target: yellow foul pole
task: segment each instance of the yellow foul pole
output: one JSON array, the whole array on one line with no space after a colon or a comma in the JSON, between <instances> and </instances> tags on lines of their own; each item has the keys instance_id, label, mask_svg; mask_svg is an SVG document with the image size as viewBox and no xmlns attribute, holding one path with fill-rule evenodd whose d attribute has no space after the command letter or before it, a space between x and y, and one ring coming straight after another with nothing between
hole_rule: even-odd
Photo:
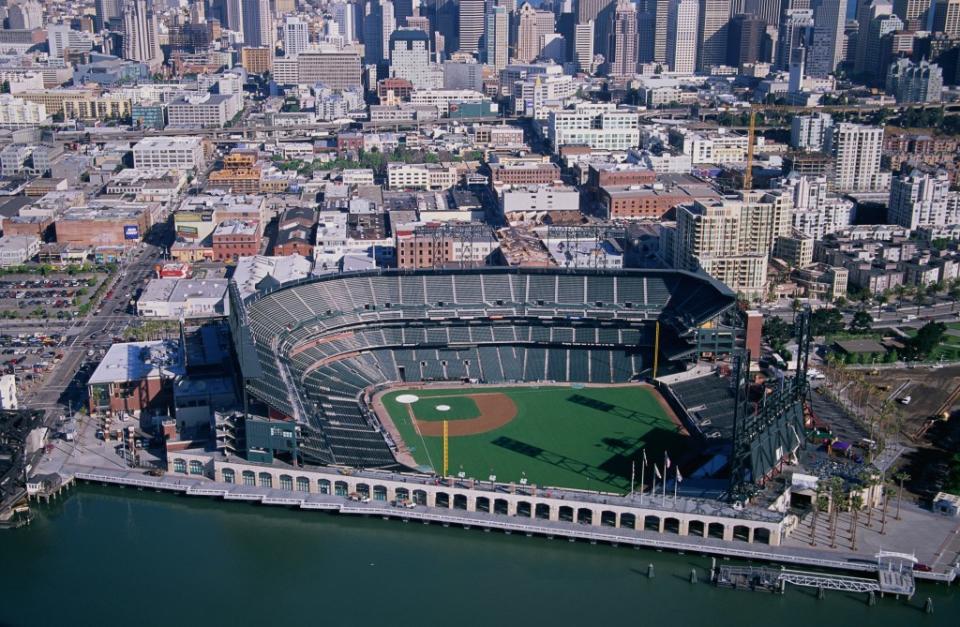
<instances>
[{"instance_id":1,"label":"yellow foul pole","mask_svg":"<svg viewBox=\"0 0 960 627\"><path fill-rule=\"evenodd\" d=\"M655 328L655 344L654 351L653 372L653 376L654 380L657 376L658 366L659 351L660 329L660 324L657 320Z\"/></svg>"},{"instance_id":2,"label":"yellow foul pole","mask_svg":"<svg viewBox=\"0 0 960 627\"><path fill-rule=\"evenodd\" d=\"M448 475L449 454L448 425L448 421L444 419L443 424L443 459L442 476L445 477Z\"/></svg>"}]
</instances>

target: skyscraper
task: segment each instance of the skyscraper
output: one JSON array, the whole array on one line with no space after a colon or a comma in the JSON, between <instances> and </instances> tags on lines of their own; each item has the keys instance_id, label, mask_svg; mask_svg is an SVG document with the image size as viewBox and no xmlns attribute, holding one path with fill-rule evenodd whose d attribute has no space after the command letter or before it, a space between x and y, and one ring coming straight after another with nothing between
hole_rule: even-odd
<instances>
[{"instance_id":1,"label":"skyscraper","mask_svg":"<svg viewBox=\"0 0 960 627\"><path fill-rule=\"evenodd\" d=\"M824 77L833 73L841 60L843 49L843 32L845 21L844 13L846 4L843 0L819 0L815 3L813 39L808 61L807 71L810 76L819 77Z\"/></svg>"},{"instance_id":2,"label":"skyscraper","mask_svg":"<svg viewBox=\"0 0 960 627\"><path fill-rule=\"evenodd\" d=\"M589 73L593 71L594 43L594 21L590 20L585 23L575 25L574 50L574 58L578 71Z\"/></svg>"},{"instance_id":3,"label":"skyscraper","mask_svg":"<svg viewBox=\"0 0 960 627\"><path fill-rule=\"evenodd\" d=\"M11 29L18 29L31 30L43 27L43 10L40 4L33 0L29 0L14 5L9 8L9 23Z\"/></svg>"},{"instance_id":4,"label":"skyscraper","mask_svg":"<svg viewBox=\"0 0 960 627\"><path fill-rule=\"evenodd\" d=\"M430 38L424 31L413 29L400 29L393 32L390 39L390 77L408 79L415 89L436 89L443 86L443 71L439 66L430 63Z\"/></svg>"},{"instance_id":5,"label":"skyscraper","mask_svg":"<svg viewBox=\"0 0 960 627\"><path fill-rule=\"evenodd\" d=\"M611 34L610 56L608 60L608 75L613 76L628 76L636 73L638 58L637 12L635 6L631 0L618 0L614 13Z\"/></svg>"},{"instance_id":6,"label":"skyscraper","mask_svg":"<svg viewBox=\"0 0 960 627\"><path fill-rule=\"evenodd\" d=\"M472 54L479 52L481 39L484 33L485 26L484 15L485 4L483 0L460 0L459 7L459 51Z\"/></svg>"},{"instance_id":7,"label":"skyscraper","mask_svg":"<svg viewBox=\"0 0 960 627\"><path fill-rule=\"evenodd\" d=\"M901 19L908 30L926 30L931 16L931 12L932 4L931 0L894 0L893 5L893 13Z\"/></svg>"},{"instance_id":8,"label":"skyscraper","mask_svg":"<svg viewBox=\"0 0 960 627\"><path fill-rule=\"evenodd\" d=\"M828 139L826 149L834 157L833 188L839 192L872 190L878 187L877 177L880 173L883 133L883 128L849 123L835 123Z\"/></svg>"},{"instance_id":9,"label":"skyscraper","mask_svg":"<svg viewBox=\"0 0 960 627\"><path fill-rule=\"evenodd\" d=\"M162 65L163 57L159 44L156 17L146 0L128 0L123 7L123 58L130 60L146 63L152 71L156 71Z\"/></svg>"},{"instance_id":10,"label":"skyscraper","mask_svg":"<svg viewBox=\"0 0 960 627\"><path fill-rule=\"evenodd\" d=\"M858 5L856 17L858 24L857 44L854 59L854 73L861 73L867 68L867 52L869 41L869 33L872 19L879 17L892 14L892 4L887 0L861 0Z\"/></svg>"},{"instance_id":11,"label":"skyscraper","mask_svg":"<svg viewBox=\"0 0 960 627\"><path fill-rule=\"evenodd\" d=\"M310 42L308 25L297 17L291 16L285 19L283 30L283 39L286 56L295 56L301 52L308 49Z\"/></svg>"},{"instance_id":12,"label":"skyscraper","mask_svg":"<svg viewBox=\"0 0 960 627\"><path fill-rule=\"evenodd\" d=\"M698 51L698 60L697 65L701 72L708 73L711 67L725 64L727 54L727 43L730 15L730 0L700 0L697 47Z\"/></svg>"},{"instance_id":13,"label":"skyscraper","mask_svg":"<svg viewBox=\"0 0 960 627\"><path fill-rule=\"evenodd\" d=\"M406 19L414 15L414 0L394 0L394 10L396 23L401 26L406 24Z\"/></svg>"},{"instance_id":14,"label":"skyscraper","mask_svg":"<svg viewBox=\"0 0 960 627\"><path fill-rule=\"evenodd\" d=\"M615 4L615 0L577 0L577 23L582 24L590 20L594 20L594 52L609 57L609 36Z\"/></svg>"},{"instance_id":15,"label":"skyscraper","mask_svg":"<svg viewBox=\"0 0 960 627\"><path fill-rule=\"evenodd\" d=\"M765 20L759 16L747 14L735 15L731 20L728 33L728 45L727 64L735 68L746 63L754 63L762 59L763 43L766 26Z\"/></svg>"},{"instance_id":16,"label":"skyscraper","mask_svg":"<svg viewBox=\"0 0 960 627\"><path fill-rule=\"evenodd\" d=\"M498 70L505 68L508 62L509 40L509 14L505 6L494 6L486 13L484 43L486 63Z\"/></svg>"},{"instance_id":17,"label":"skyscraper","mask_svg":"<svg viewBox=\"0 0 960 627\"><path fill-rule=\"evenodd\" d=\"M935 5L933 25L934 31L943 33L950 37L960 37L960 0L938 0Z\"/></svg>"},{"instance_id":18,"label":"skyscraper","mask_svg":"<svg viewBox=\"0 0 960 627\"><path fill-rule=\"evenodd\" d=\"M653 60L662 63L667 63L667 45L669 34L671 0L647 0L647 11L653 14Z\"/></svg>"},{"instance_id":19,"label":"skyscraper","mask_svg":"<svg viewBox=\"0 0 960 627\"><path fill-rule=\"evenodd\" d=\"M950 182L946 172L942 171L933 174L917 170L894 177L891 183L888 207L888 222L910 229L915 229L921 226L944 226L947 222L947 209L950 192Z\"/></svg>"},{"instance_id":20,"label":"skyscraper","mask_svg":"<svg viewBox=\"0 0 960 627\"><path fill-rule=\"evenodd\" d=\"M243 24L244 44L253 47L265 47L272 50L275 46L275 41L273 21L269 0L241 0L241 6L243 17Z\"/></svg>"},{"instance_id":21,"label":"skyscraper","mask_svg":"<svg viewBox=\"0 0 960 627\"><path fill-rule=\"evenodd\" d=\"M516 43L516 49L512 57L523 63L529 63L538 57L542 49L544 39L554 32L554 18L553 13L546 11L539 11L535 9L528 3L524 3L520 8L515 19L516 25L516 31L514 39Z\"/></svg>"},{"instance_id":22,"label":"skyscraper","mask_svg":"<svg viewBox=\"0 0 960 627\"><path fill-rule=\"evenodd\" d=\"M671 0L669 8L668 32L666 54L666 62L672 72L691 74L695 71L697 56L698 22L698 0Z\"/></svg>"},{"instance_id":23,"label":"skyscraper","mask_svg":"<svg viewBox=\"0 0 960 627\"><path fill-rule=\"evenodd\" d=\"M344 39L344 43L350 43L355 42L357 38L356 17L356 5L352 2L341 0L331 4L330 6L333 19L338 25L340 34Z\"/></svg>"},{"instance_id":24,"label":"skyscraper","mask_svg":"<svg viewBox=\"0 0 960 627\"><path fill-rule=\"evenodd\" d=\"M121 16L121 5L120 0L95 0L95 6L94 27L97 32L105 29L110 19Z\"/></svg>"},{"instance_id":25,"label":"skyscraper","mask_svg":"<svg viewBox=\"0 0 960 627\"><path fill-rule=\"evenodd\" d=\"M242 0L225 0L226 18L226 25L229 30L242 33L243 31L243 15Z\"/></svg>"},{"instance_id":26,"label":"skyscraper","mask_svg":"<svg viewBox=\"0 0 960 627\"><path fill-rule=\"evenodd\" d=\"M369 65L383 63L389 59L389 47L390 37L396 28L393 5L390 0L369 0L366 5L363 22L364 42L364 63Z\"/></svg>"}]
</instances>

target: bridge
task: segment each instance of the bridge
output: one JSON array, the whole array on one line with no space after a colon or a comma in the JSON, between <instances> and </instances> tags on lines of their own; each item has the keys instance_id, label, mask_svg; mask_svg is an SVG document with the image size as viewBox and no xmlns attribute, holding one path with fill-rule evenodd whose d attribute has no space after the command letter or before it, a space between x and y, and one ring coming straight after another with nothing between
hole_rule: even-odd
<instances>
[{"instance_id":1,"label":"bridge","mask_svg":"<svg viewBox=\"0 0 960 627\"><path fill-rule=\"evenodd\" d=\"M912 570L879 569L877 579L835 574L748 566L732 566L722 565L713 574L713 581L717 586L739 589L762 590L784 592L787 584L821 590L834 590L846 592L877 593L911 597L915 591L915 584Z\"/></svg>"}]
</instances>

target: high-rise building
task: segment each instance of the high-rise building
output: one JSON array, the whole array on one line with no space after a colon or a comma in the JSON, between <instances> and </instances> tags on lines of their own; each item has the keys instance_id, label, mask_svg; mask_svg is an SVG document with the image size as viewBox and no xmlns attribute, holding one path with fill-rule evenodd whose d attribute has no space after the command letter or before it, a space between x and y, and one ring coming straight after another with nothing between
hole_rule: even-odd
<instances>
[{"instance_id":1,"label":"high-rise building","mask_svg":"<svg viewBox=\"0 0 960 627\"><path fill-rule=\"evenodd\" d=\"M394 6L395 18L398 26L405 25L407 18L413 16L415 4L414 0L394 0Z\"/></svg>"},{"instance_id":2,"label":"high-rise building","mask_svg":"<svg viewBox=\"0 0 960 627\"><path fill-rule=\"evenodd\" d=\"M577 23L583 24L590 20L594 20L594 52L608 57L610 27L612 23L612 17L617 0L576 0Z\"/></svg>"},{"instance_id":3,"label":"high-rise building","mask_svg":"<svg viewBox=\"0 0 960 627\"><path fill-rule=\"evenodd\" d=\"M309 31L308 24L303 21L298 17L290 16L285 19L283 27L283 37L284 49L286 56L294 56L308 49L310 44Z\"/></svg>"},{"instance_id":4,"label":"high-rise building","mask_svg":"<svg viewBox=\"0 0 960 627\"><path fill-rule=\"evenodd\" d=\"M871 20L866 35L866 63L861 74L865 83L883 85L885 81L886 72L891 61L890 55L892 51L893 38L888 36L904 30L903 22L898 16L887 13ZM912 40L912 34L908 30L905 34Z\"/></svg>"},{"instance_id":5,"label":"high-rise building","mask_svg":"<svg viewBox=\"0 0 960 627\"><path fill-rule=\"evenodd\" d=\"M485 28L485 22L484 18L485 8L485 0L459 0L459 42L458 51L471 54L478 53L480 49L480 41L483 36Z\"/></svg>"},{"instance_id":6,"label":"high-rise building","mask_svg":"<svg viewBox=\"0 0 960 627\"><path fill-rule=\"evenodd\" d=\"M901 19L908 30L926 30L930 19L932 17L931 12L932 4L931 0L893 0L893 13Z\"/></svg>"},{"instance_id":7,"label":"high-rise building","mask_svg":"<svg viewBox=\"0 0 960 627\"><path fill-rule=\"evenodd\" d=\"M914 63L906 58L901 58L889 66L886 82L886 92L896 97L897 103L917 103L938 102L942 101L943 79L943 73L939 65L930 63L924 59L918 63Z\"/></svg>"},{"instance_id":8,"label":"high-rise building","mask_svg":"<svg viewBox=\"0 0 960 627\"><path fill-rule=\"evenodd\" d=\"M943 170L933 174L916 170L893 178L891 182L888 209L888 222L912 229L922 226L944 226L947 222L947 209L950 192L950 179Z\"/></svg>"},{"instance_id":9,"label":"high-rise building","mask_svg":"<svg viewBox=\"0 0 960 627\"><path fill-rule=\"evenodd\" d=\"M730 17L731 4L730 0L700 0L698 18L698 39L697 43L698 57L697 66L701 72L708 73L711 67L723 65L726 61L727 55L727 43Z\"/></svg>"},{"instance_id":10,"label":"high-rise building","mask_svg":"<svg viewBox=\"0 0 960 627\"><path fill-rule=\"evenodd\" d=\"M843 32L845 21L846 0L816 0L814 11L814 27L812 44L808 59L807 71L810 76L817 77L826 77L834 72L842 59L843 53Z\"/></svg>"},{"instance_id":11,"label":"high-rise building","mask_svg":"<svg viewBox=\"0 0 960 627\"><path fill-rule=\"evenodd\" d=\"M764 294L767 283L767 262L776 237L789 234L791 222L792 198L787 192L742 192L739 199L727 198L710 201L695 201L691 204L678 206L676 210L676 226L673 263L674 268L696 271L701 269L736 291L750 295Z\"/></svg>"},{"instance_id":12,"label":"high-rise building","mask_svg":"<svg viewBox=\"0 0 960 627\"><path fill-rule=\"evenodd\" d=\"M781 0L746 0L743 4L742 13L753 15L763 20L766 25L776 27L779 25L780 16ZM732 9L731 13L735 15L739 12Z\"/></svg>"},{"instance_id":13,"label":"high-rise building","mask_svg":"<svg viewBox=\"0 0 960 627\"><path fill-rule=\"evenodd\" d=\"M389 60L389 44L391 35L396 29L396 24L393 3L389 0L367 0L363 22L364 62L368 65L381 64Z\"/></svg>"},{"instance_id":14,"label":"high-rise building","mask_svg":"<svg viewBox=\"0 0 960 627\"><path fill-rule=\"evenodd\" d=\"M882 189L889 177L884 178L880 170L883 138L883 128L849 123L836 123L828 137L826 149L834 158L833 189L839 192L858 191L866 191Z\"/></svg>"},{"instance_id":15,"label":"high-rise building","mask_svg":"<svg viewBox=\"0 0 960 627\"><path fill-rule=\"evenodd\" d=\"M508 65L509 47L510 17L506 7L498 5L490 8L486 15L485 25L484 48L486 63L500 71Z\"/></svg>"},{"instance_id":16,"label":"high-rise building","mask_svg":"<svg viewBox=\"0 0 960 627\"><path fill-rule=\"evenodd\" d=\"M225 24L229 30L242 33L244 29L243 22L243 8L242 4L243 0L224 0L226 15L226 20Z\"/></svg>"},{"instance_id":17,"label":"high-rise building","mask_svg":"<svg viewBox=\"0 0 960 627\"><path fill-rule=\"evenodd\" d=\"M94 28L98 32L106 28L111 18L119 18L121 15L121 4L120 0L95 0L95 5Z\"/></svg>"},{"instance_id":18,"label":"high-rise building","mask_svg":"<svg viewBox=\"0 0 960 627\"><path fill-rule=\"evenodd\" d=\"M826 138L829 133L833 123L832 116L826 113L816 112L809 115L796 115L791 121L791 134L790 145L794 148L806 151L822 151Z\"/></svg>"},{"instance_id":19,"label":"high-rise building","mask_svg":"<svg viewBox=\"0 0 960 627\"><path fill-rule=\"evenodd\" d=\"M575 25L574 46L574 58L578 71L590 73L593 71L594 43L594 28L595 24L593 20L590 20L585 23Z\"/></svg>"},{"instance_id":20,"label":"high-rise building","mask_svg":"<svg viewBox=\"0 0 960 627\"><path fill-rule=\"evenodd\" d=\"M338 25L340 33L344 40L347 44L355 42L357 37L356 4L349 1L341 0L331 4L330 7L332 18Z\"/></svg>"},{"instance_id":21,"label":"high-rise building","mask_svg":"<svg viewBox=\"0 0 960 627\"><path fill-rule=\"evenodd\" d=\"M892 14L892 5L889 0L859 0L856 17L858 24L857 46L854 58L854 73L863 73L868 66L868 58L867 54L869 43L869 33L872 21L876 18Z\"/></svg>"},{"instance_id":22,"label":"high-rise building","mask_svg":"<svg viewBox=\"0 0 960 627\"><path fill-rule=\"evenodd\" d=\"M269 0L241 0L241 5L243 16L243 32L245 45L251 46L273 48L275 47L274 25Z\"/></svg>"},{"instance_id":23,"label":"high-rise building","mask_svg":"<svg viewBox=\"0 0 960 627\"><path fill-rule=\"evenodd\" d=\"M933 28L935 32L943 33L949 37L955 38L960 37L960 0L940 0L936 3L934 13Z\"/></svg>"},{"instance_id":24,"label":"high-rise building","mask_svg":"<svg viewBox=\"0 0 960 627\"><path fill-rule=\"evenodd\" d=\"M668 39L669 35L670 13L672 0L646 0L647 4L647 12L652 14L653 18L653 60L662 63L668 63L667 54Z\"/></svg>"},{"instance_id":25,"label":"high-rise building","mask_svg":"<svg viewBox=\"0 0 960 627\"><path fill-rule=\"evenodd\" d=\"M443 87L443 70L435 64L430 63L429 37L425 32L415 29L400 29L393 32L390 41L390 77L408 80L415 89L438 89Z\"/></svg>"},{"instance_id":26,"label":"high-rise building","mask_svg":"<svg viewBox=\"0 0 960 627\"><path fill-rule=\"evenodd\" d=\"M529 63L539 57L544 45L544 40L554 32L554 16L552 12L535 10L529 3L524 3L520 8L515 19L516 26L514 39L517 48L511 57L522 63Z\"/></svg>"},{"instance_id":27,"label":"high-rise building","mask_svg":"<svg viewBox=\"0 0 960 627\"><path fill-rule=\"evenodd\" d=\"M807 7L800 9L791 9L783 17L778 34L776 64L779 69L785 70L789 69L791 59L795 58L796 50L800 48L809 48L814 25L813 18L813 11Z\"/></svg>"},{"instance_id":28,"label":"high-rise building","mask_svg":"<svg viewBox=\"0 0 960 627\"><path fill-rule=\"evenodd\" d=\"M696 70L698 27L698 0L670 0L666 62L672 72L691 74Z\"/></svg>"},{"instance_id":29,"label":"high-rise building","mask_svg":"<svg viewBox=\"0 0 960 627\"><path fill-rule=\"evenodd\" d=\"M637 14L636 8L631 0L618 0L614 13L611 31L611 38L610 53L608 61L608 75L613 76L629 76L635 74L637 69L638 55Z\"/></svg>"},{"instance_id":30,"label":"high-rise building","mask_svg":"<svg viewBox=\"0 0 960 627\"><path fill-rule=\"evenodd\" d=\"M123 8L123 58L146 63L152 71L156 71L163 64L163 55L160 48L158 36L156 17L146 0L128 0Z\"/></svg>"},{"instance_id":31,"label":"high-rise building","mask_svg":"<svg viewBox=\"0 0 960 627\"><path fill-rule=\"evenodd\" d=\"M747 14L740 14L731 18L728 35L727 64L733 67L738 67L746 63L753 63L763 60L763 44L767 23L759 16Z\"/></svg>"},{"instance_id":32,"label":"high-rise building","mask_svg":"<svg viewBox=\"0 0 960 627\"><path fill-rule=\"evenodd\" d=\"M43 10L40 4L33 0L29 0L19 4L15 4L9 8L9 24L11 29L18 29L29 30L38 29L43 27Z\"/></svg>"}]
</instances>

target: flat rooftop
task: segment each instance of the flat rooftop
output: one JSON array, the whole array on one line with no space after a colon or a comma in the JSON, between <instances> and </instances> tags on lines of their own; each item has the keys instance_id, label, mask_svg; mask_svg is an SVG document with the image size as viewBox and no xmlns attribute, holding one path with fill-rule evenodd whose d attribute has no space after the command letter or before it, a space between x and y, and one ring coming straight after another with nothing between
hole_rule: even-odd
<instances>
[{"instance_id":1,"label":"flat rooftop","mask_svg":"<svg viewBox=\"0 0 960 627\"><path fill-rule=\"evenodd\" d=\"M152 378L168 377L172 378L183 374L181 354L179 343L173 340L150 341L114 344L110 348L88 381L88 385L99 384L119 383L131 381L140 381Z\"/></svg>"}]
</instances>

